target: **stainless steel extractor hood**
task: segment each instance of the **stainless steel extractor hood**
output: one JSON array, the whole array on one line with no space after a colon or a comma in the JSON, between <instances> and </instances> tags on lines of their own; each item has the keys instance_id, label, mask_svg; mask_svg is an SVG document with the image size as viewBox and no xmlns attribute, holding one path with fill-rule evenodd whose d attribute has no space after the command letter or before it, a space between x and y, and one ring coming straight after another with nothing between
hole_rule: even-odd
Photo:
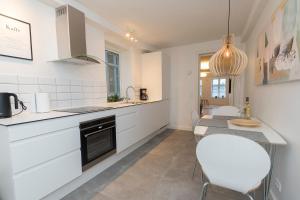
<instances>
[{"instance_id":1,"label":"stainless steel extractor hood","mask_svg":"<svg viewBox=\"0 0 300 200\"><path fill-rule=\"evenodd\" d=\"M65 5L60 7L56 8L56 29L57 37L58 57L59 59L55 62L66 62L78 64L100 64L100 59L94 56L87 55L86 42L85 21L85 17L84 13L80 11L69 5Z\"/></svg>"}]
</instances>

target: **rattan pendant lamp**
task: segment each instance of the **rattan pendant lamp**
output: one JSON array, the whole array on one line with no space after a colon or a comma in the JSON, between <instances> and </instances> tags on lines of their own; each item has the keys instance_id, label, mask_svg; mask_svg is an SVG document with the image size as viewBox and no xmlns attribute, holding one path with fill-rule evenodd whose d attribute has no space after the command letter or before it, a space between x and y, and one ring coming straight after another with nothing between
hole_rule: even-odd
<instances>
[{"instance_id":1,"label":"rattan pendant lamp","mask_svg":"<svg viewBox=\"0 0 300 200\"><path fill-rule=\"evenodd\" d=\"M247 55L241 50L234 46L233 41L233 36L230 32L230 11L231 1L229 0L228 24L227 31L227 35L225 36L224 43L223 47L219 50L210 58L209 63L210 71L216 75L216 76L223 77L231 77L240 75L245 69L248 61Z\"/></svg>"}]
</instances>

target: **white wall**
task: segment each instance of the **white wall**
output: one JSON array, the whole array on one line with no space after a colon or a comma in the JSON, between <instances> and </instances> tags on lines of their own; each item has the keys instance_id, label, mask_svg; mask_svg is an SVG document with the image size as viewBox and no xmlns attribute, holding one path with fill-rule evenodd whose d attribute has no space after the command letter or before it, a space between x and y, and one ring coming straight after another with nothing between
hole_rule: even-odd
<instances>
[{"instance_id":1,"label":"white wall","mask_svg":"<svg viewBox=\"0 0 300 200\"><path fill-rule=\"evenodd\" d=\"M26 77L27 76L34 79L39 78L63 79L68 81L73 80L79 80L100 81L104 84L100 85L106 88L106 79L105 66L102 62L101 66L96 64L90 65L81 65L67 64L48 62L52 60L57 60L56 22L55 11L53 7L36 0L1 0L0 13L6 15L31 23L32 31L33 61L26 61L18 59L3 57L0 56L0 74ZM140 62L141 50L138 49L139 45L133 46L130 42L126 42L125 39L109 30L104 29L100 24L90 20L86 20L86 30L87 48L88 54L98 57L105 60L105 41L109 41L117 46L121 47L122 70L121 79L121 89L123 96L125 88L129 85L140 86ZM22 91L16 92L20 94Z\"/></svg>"},{"instance_id":2,"label":"white wall","mask_svg":"<svg viewBox=\"0 0 300 200\"><path fill-rule=\"evenodd\" d=\"M49 61L57 59L56 33L55 18L55 12L53 8L34 0L1 0L0 13L31 23L32 30L33 62L10 58L0 57L0 74L16 74L32 76L58 77L72 79L72 78L93 79L103 80L105 77L104 69L103 65L78 66L61 64L48 62ZM87 37L87 45L88 53L104 59L104 36L102 32L88 25L86 26Z\"/></svg>"},{"instance_id":3,"label":"white wall","mask_svg":"<svg viewBox=\"0 0 300 200\"><path fill-rule=\"evenodd\" d=\"M214 52L218 50L222 45L222 41L217 40L207 42L175 47L161 50L162 52L168 56L170 61L169 78L170 78L169 87L170 92L168 96L170 104L170 127L180 129L191 130L192 126L191 121L191 114L192 110L197 110L199 106L198 103L198 59L200 54L205 54ZM242 46L237 38L236 44L240 48L244 47ZM243 95L240 95L237 99L243 98ZM235 102L241 102L236 100Z\"/></svg>"},{"instance_id":4,"label":"white wall","mask_svg":"<svg viewBox=\"0 0 300 200\"><path fill-rule=\"evenodd\" d=\"M112 37L106 37L106 39L105 48L114 52L118 53L120 57L120 89L121 97L125 97L126 95L126 90L128 86L132 86L136 88L136 98L138 98L139 91L138 90L141 86L141 70L142 62L141 64L142 55L142 51L139 49L135 47L133 43L128 43L123 41L112 39ZM132 95L129 97L131 98L134 96Z\"/></svg>"},{"instance_id":5,"label":"white wall","mask_svg":"<svg viewBox=\"0 0 300 200\"><path fill-rule=\"evenodd\" d=\"M254 77L255 67L255 60L258 34L260 34L264 29L266 25L270 22L272 13L279 4L281 0L270 0L267 4L254 29L247 43L247 53L249 57L249 62L246 80L246 95L249 95L253 108L254 114L271 126L283 136L288 141L288 146L284 147L278 148L272 184L272 193L276 196L278 200L295 200L299 199L299 185L300 175L299 171L300 167L300 136L299 132L300 128L299 120L300 106L300 83L299 81L280 84L276 84L264 86L256 86ZM275 177L279 179L282 185L282 193L278 192L274 185L274 181Z\"/></svg>"}]
</instances>

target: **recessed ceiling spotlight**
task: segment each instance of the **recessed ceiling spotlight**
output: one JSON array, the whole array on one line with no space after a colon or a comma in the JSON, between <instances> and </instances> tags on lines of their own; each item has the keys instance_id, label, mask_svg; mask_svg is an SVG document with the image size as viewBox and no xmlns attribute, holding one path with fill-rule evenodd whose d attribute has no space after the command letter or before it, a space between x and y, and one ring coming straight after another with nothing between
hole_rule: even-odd
<instances>
[{"instance_id":1,"label":"recessed ceiling spotlight","mask_svg":"<svg viewBox=\"0 0 300 200\"><path fill-rule=\"evenodd\" d=\"M126 32L125 37L132 42L133 42L137 43L138 41L138 39L136 39L135 34L135 32L131 30L131 31Z\"/></svg>"}]
</instances>

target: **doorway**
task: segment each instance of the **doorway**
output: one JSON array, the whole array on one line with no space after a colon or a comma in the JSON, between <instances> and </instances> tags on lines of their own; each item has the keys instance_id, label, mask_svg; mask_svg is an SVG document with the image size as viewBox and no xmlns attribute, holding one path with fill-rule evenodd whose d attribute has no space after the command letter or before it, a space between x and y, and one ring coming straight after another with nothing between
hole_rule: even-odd
<instances>
[{"instance_id":1,"label":"doorway","mask_svg":"<svg viewBox=\"0 0 300 200\"><path fill-rule=\"evenodd\" d=\"M214 108L220 106L224 106L229 105L229 96L228 92L229 86L229 79L226 77L218 77L211 73L209 69L209 61L210 57L214 54L209 53L211 54L203 54L199 55L199 61L198 65L199 71L198 75L199 79L198 83L199 85L199 94L198 96L200 108L199 112L201 116L208 114L210 114L210 111Z\"/></svg>"}]
</instances>

